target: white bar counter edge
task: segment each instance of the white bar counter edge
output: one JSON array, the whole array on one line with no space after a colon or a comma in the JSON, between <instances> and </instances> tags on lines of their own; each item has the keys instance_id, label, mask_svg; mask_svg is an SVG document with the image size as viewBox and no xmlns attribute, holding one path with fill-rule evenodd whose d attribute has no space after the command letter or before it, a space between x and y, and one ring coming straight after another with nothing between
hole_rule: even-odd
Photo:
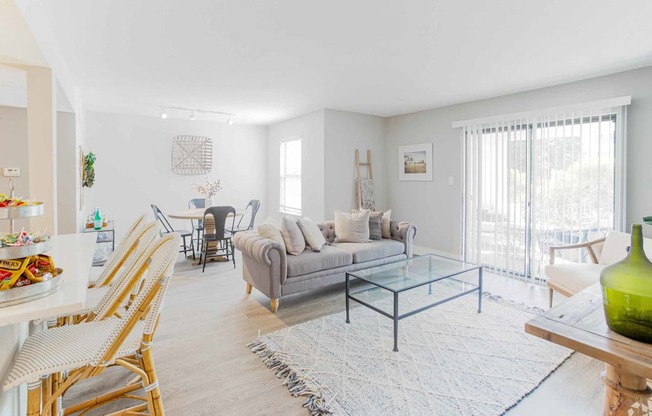
<instances>
[{"instance_id":1,"label":"white bar counter edge","mask_svg":"<svg viewBox=\"0 0 652 416\"><path fill-rule=\"evenodd\" d=\"M0 308L0 374L4 380L5 375L12 363L15 355L29 333L29 323L34 320L73 313L85 307L87 286L91 270L96 238L94 233L87 234L72 234L51 236L52 249L45 253L51 256L56 267L60 268L64 271L59 278L64 279L61 288L57 291L45 297L28 302L23 304ZM0 391L0 416L7 416L24 415L26 411L26 390L24 386L20 389L16 389L6 392Z\"/></svg>"}]
</instances>

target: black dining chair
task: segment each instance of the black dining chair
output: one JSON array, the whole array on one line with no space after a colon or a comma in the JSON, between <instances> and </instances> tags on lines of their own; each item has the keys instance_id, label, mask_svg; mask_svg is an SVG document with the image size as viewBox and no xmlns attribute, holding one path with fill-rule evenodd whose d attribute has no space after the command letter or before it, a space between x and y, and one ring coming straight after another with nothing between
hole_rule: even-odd
<instances>
[{"instance_id":1,"label":"black dining chair","mask_svg":"<svg viewBox=\"0 0 652 416\"><path fill-rule=\"evenodd\" d=\"M233 230L231 234L234 234L238 232L244 231L253 230L255 222L255 218L258 211L260 207L260 200L251 200L248 204L245 210L248 210L251 206L251 215L248 223L242 224L243 220L246 217L241 216L236 226Z\"/></svg>"},{"instance_id":2,"label":"black dining chair","mask_svg":"<svg viewBox=\"0 0 652 416\"><path fill-rule=\"evenodd\" d=\"M233 242L230 236L235 224L235 208L228 206L219 206L207 208L204 214L204 222L205 228L202 241L202 253L200 256L200 263L203 260L202 272L204 272L208 254L225 256L228 261L231 257L234 267L236 267ZM212 231L207 219L208 216L213 216L214 228ZM215 243L214 247L209 247L210 243ZM230 221L230 228L226 223Z\"/></svg>"},{"instance_id":3,"label":"black dining chair","mask_svg":"<svg viewBox=\"0 0 652 416\"><path fill-rule=\"evenodd\" d=\"M195 230L197 234L195 241L196 241L196 247L201 247L201 235L204 229L203 220L191 220L192 231L194 234ZM205 208L205 198L193 198L188 203L188 207L191 209Z\"/></svg>"},{"instance_id":4,"label":"black dining chair","mask_svg":"<svg viewBox=\"0 0 652 416\"><path fill-rule=\"evenodd\" d=\"M182 238L182 249L178 252L184 252L184 257L189 250L192 254L193 261L195 258L195 254L193 240L193 232L186 230L175 230L171 225L168 220L159 208L155 205L151 204L155 219L160 222L164 229L164 231L160 231L160 235L168 234L174 232L178 233ZM190 245L188 245L186 240L188 237L190 241Z\"/></svg>"}]
</instances>

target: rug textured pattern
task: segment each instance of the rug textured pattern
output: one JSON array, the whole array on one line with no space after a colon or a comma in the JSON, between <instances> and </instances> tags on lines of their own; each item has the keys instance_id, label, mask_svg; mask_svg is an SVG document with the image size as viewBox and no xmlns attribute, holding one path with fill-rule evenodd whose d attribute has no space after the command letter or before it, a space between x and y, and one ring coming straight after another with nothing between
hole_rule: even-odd
<instances>
[{"instance_id":1,"label":"rug textured pattern","mask_svg":"<svg viewBox=\"0 0 652 416\"><path fill-rule=\"evenodd\" d=\"M468 295L399 321L399 352L393 352L393 325L391 320L365 307L357 306L351 309L351 323L346 325L344 312L289 327L260 337L248 346L284 381L293 395L306 397L304 404L312 415L466 415L501 415L534 389L573 352L524 333L524 324L535 315L525 308L518 308L499 301L484 299L482 313L477 313L477 296ZM433 301L426 289L401 294L402 309L407 310ZM375 301L376 305L390 311L392 297Z\"/></svg>"}]
</instances>

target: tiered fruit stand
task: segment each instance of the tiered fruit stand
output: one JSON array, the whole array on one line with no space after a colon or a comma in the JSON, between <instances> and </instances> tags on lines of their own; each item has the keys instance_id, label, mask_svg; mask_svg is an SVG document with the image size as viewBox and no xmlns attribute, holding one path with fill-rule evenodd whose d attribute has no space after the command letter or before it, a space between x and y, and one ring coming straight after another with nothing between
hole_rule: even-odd
<instances>
[{"instance_id":1,"label":"tiered fruit stand","mask_svg":"<svg viewBox=\"0 0 652 416\"><path fill-rule=\"evenodd\" d=\"M44 297L58 290L62 284L61 270L57 268L56 272L51 279L36 283L4 290L0 290L0 308L28 302L40 298ZM51 242L48 240L43 242L20 246L0 247L0 260L7 260L22 259L27 257L45 253L51 248ZM40 203L25 205L4 207L0 207L0 220L10 220L10 231L14 233L14 219L23 219L43 215L44 211L44 204Z\"/></svg>"}]
</instances>

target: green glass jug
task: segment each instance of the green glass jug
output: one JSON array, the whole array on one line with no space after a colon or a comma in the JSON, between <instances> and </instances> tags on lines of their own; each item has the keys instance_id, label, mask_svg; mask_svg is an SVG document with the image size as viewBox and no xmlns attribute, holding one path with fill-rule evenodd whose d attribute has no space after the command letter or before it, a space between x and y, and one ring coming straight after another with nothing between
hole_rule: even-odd
<instances>
[{"instance_id":1,"label":"green glass jug","mask_svg":"<svg viewBox=\"0 0 652 416\"><path fill-rule=\"evenodd\" d=\"M600 281L602 286L604 310L608 327L612 330L627 337L652 344L652 264L644 252L644 242L642 234L642 226L635 223L632 227L631 242L631 247L626 258L605 268L601 274Z\"/></svg>"}]
</instances>

